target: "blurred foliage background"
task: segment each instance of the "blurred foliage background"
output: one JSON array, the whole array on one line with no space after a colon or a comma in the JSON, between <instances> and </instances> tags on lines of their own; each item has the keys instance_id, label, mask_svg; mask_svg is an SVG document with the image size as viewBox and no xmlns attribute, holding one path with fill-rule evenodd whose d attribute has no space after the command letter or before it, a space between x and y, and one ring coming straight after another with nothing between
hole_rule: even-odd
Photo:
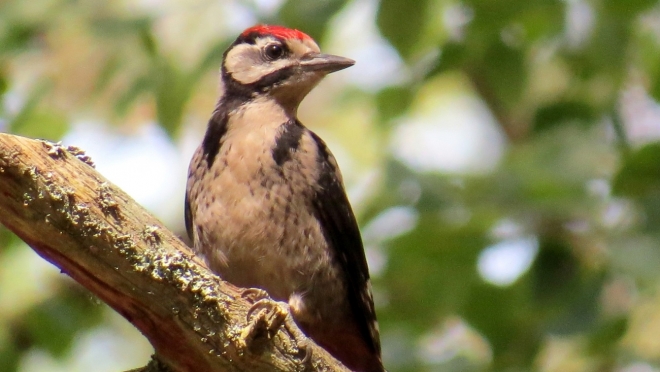
<instances>
[{"instance_id":1,"label":"blurred foliage background","mask_svg":"<svg viewBox=\"0 0 660 372\"><path fill-rule=\"evenodd\" d=\"M660 32L660 4L649 0L240 0L226 1L191 0L0 0L0 131L78 145L90 154L101 171L183 236L182 204L187 162L202 136L217 95L217 71L223 51L242 29L260 21L302 29L317 40L325 51L357 59L356 66L328 77L301 106L300 119L326 139L338 159L362 227L374 284L386 365L390 371L660 371ZM42 259L6 230L0 230L0 371L117 371L145 364L152 349L133 327Z\"/></svg>"}]
</instances>

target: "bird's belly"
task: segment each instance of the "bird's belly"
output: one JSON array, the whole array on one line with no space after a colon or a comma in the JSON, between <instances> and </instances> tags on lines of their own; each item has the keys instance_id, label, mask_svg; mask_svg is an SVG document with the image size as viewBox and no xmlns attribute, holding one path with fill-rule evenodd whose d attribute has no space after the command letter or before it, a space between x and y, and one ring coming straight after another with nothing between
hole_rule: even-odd
<instances>
[{"instance_id":1,"label":"bird's belly","mask_svg":"<svg viewBox=\"0 0 660 372\"><path fill-rule=\"evenodd\" d=\"M274 299L286 301L294 293L305 293L315 288L321 288L329 282L336 281L334 272L327 272L334 266L327 263L330 259L326 242L319 225L300 195L294 194L289 186L283 183L275 183L266 188L248 183L234 185L215 194L214 201L200 204L196 219L202 229L201 253L205 256L211 269L229 282L242 287L253 287L265 289Z\"/></svg>"}]
</instances>

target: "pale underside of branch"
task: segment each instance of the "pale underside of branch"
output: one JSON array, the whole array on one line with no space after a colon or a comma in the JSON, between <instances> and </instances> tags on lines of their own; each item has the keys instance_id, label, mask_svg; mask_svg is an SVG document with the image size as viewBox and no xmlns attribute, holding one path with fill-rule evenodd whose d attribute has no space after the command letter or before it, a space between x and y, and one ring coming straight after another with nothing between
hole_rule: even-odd
<instances>
[{"instance_id":1,"label":"pale underside of branch","mask_svg":"<svg viewBox=\"0 0 660 372\"><path fill-rule=\"evenodd\" d=\"M138 328L154 347L158 361L174 371L348 371L342 365L309 339L302 343L298 328L291 327L286 309L276 305L262 311L250 312L251 302L243 296L243 290L224 282L210 272L182 241L122 191L110 183L91 166L88 159L76 148L65 148L57 144L0 133L0 222L21 238L39 254L96 295Z\"/></svg>"}]
</instances>

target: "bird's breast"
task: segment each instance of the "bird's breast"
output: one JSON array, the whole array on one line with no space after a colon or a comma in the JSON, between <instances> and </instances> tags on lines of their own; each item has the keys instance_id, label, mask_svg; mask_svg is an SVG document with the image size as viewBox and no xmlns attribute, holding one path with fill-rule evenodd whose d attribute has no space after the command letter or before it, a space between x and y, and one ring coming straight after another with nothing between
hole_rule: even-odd
<instances>
[{"instance_id":1,"label":"bird's breast","mask_svg":"<svg viewBox=\"0 0 660 372\"><path fill-rule=\"evenodd\" d=\"M304 293L310 291L310 287L327 285L338 282L336 268L332 263L327 243L318 221L312 212L311 201L315 175L309 158L315 155L309 152L307 140L303 139L298 149L282 164L277 164L273 157L274 142L266 142L259 136L244 136L238 141L226 139L214 163L191 188L195 226L197 230L195 247L207 260L210 267L224 279L238 286L265 288L275 299L286 300L294 293Z\"/></svg>"}]
</instances>

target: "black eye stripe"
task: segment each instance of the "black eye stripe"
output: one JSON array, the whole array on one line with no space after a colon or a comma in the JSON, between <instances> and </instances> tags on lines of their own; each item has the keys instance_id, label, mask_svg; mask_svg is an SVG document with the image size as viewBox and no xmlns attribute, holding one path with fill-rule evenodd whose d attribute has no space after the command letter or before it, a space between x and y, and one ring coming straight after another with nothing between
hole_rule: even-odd
<instances>
[{"instance_id":1,"label":"black eye stripe","mask_svg":"<svg viewBox=\"0 0 660 372\"><path fill-rule=\"evenodd\" d=\"M251 33L247 35L239 37L231 47L226 50L223 56L222 75L226 90L232 95L237 97L241 102L246 102L253 98L254 93L264 93L270 90L274 86L294 75L294 70L293 66L284 66L261 77L256 81L244 84L237 81L227 69L226 62L229 53L237 44L249 44L256 48L252 50L260 54L264 62L268 63L273 60L267 57L266 52L266 48L271 45L277 45L281 47L283 52L279 59L288 57L292 52L285 40L278 37L270 36L262 43L256 41L264 36Z\"/></svg>"}]
</instances>

